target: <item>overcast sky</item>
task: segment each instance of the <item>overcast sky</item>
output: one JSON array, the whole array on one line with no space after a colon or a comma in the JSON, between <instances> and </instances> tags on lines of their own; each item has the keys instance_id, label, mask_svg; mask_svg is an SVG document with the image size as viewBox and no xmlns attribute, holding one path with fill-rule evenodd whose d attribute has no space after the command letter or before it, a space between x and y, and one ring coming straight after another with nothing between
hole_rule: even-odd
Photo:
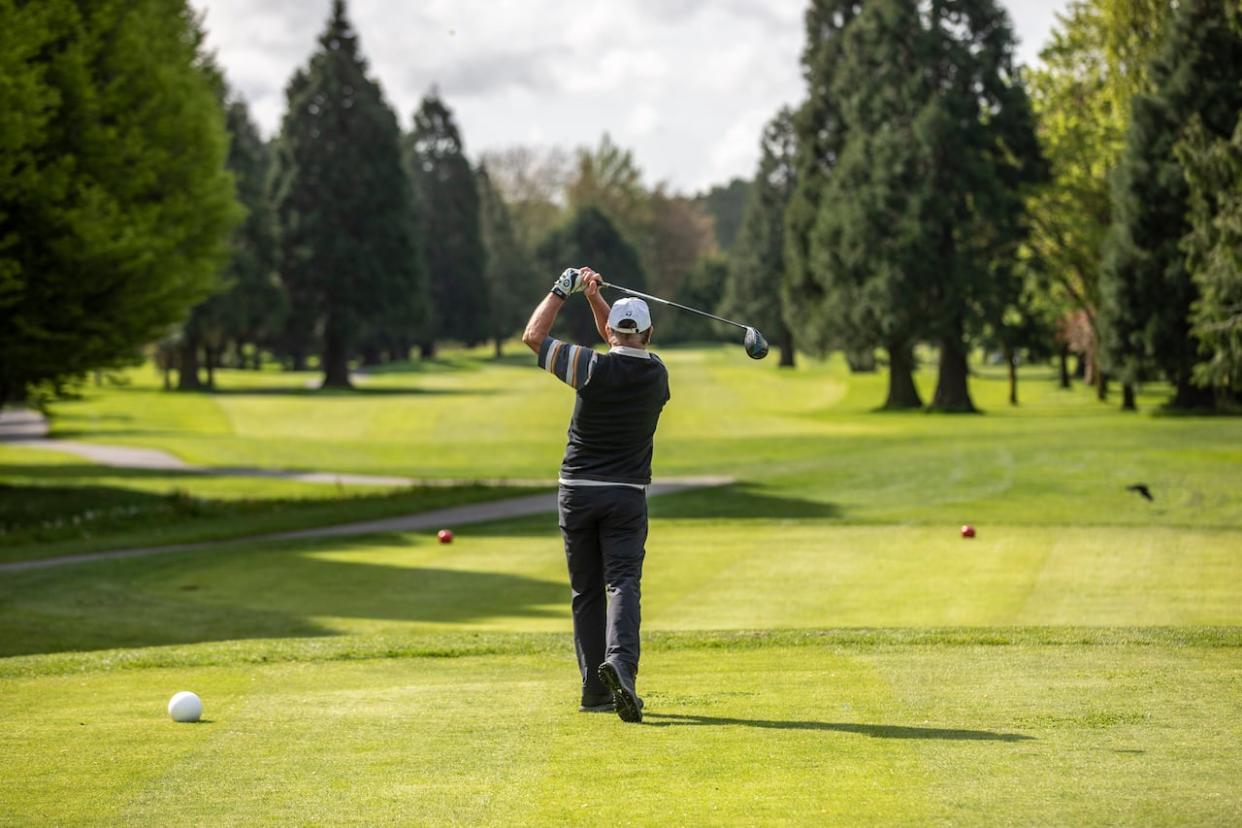
<instances>
[{"instance_id":1,"label":"overcast sky","mask_svg":"<svg viewBox=\"0 0 1242 828\"><path fill-rule=\"evenodd\" d=\"M456 116L470 155L515 144L576 146L595 145L606 130L619 144L633 149L649 185L661 180L687 193L753 173L761 127L782 103L796 104L804 94L799 65L804 0L353 0L347 5L371 68L406 129L422 95L434 84ZM205 13L209 46L217 53L231 84L243 93L263 133L269 136L278 128L284 105L284 86L294 70L306 63L325 24L332 0L190 0ZM1019 40L1019 61L1032 64L1065 0L1005 0Z\"/></svg>"}]
</instances>

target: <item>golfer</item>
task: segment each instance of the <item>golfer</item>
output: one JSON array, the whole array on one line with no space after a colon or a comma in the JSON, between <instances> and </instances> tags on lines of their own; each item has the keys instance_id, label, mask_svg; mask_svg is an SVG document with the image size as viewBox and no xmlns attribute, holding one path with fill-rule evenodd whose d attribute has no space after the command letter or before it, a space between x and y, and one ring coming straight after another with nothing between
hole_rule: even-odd
<instances>
[{"instance_id":1,"label":"golfer","mask_svg":"<svg viewBox=\"0 0 1242 828\"><path fill-rule=\"evenodd\" d=\"M567 269L533 312L522 339L538 356L538 364L578 391L559 477L558 514L570 576L575 647L582 678L581 712L615 711L626 722L642 721L642 703L634 689L639 660L640 586L647 533L646 486L650 483L654 435L662 409L670 397L666 366L647 350L653 332L649 309L641 299L623 298L610 308L599 292L601 277L588 267ZM560 310L571 295L582 291L588 300L600 335L611 347L606 354L551 338L549 333Z\"/></svg>"}]
</instances>

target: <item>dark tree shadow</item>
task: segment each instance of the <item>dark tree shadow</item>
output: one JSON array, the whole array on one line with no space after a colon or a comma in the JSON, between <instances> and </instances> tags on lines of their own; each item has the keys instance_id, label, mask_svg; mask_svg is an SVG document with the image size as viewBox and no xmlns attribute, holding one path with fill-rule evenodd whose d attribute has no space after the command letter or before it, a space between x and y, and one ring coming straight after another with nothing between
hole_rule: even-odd
<instances>
[{"instance_id":1,"label":"dark tree shadow","mask_svg":"<svg viewBox=\"0 0 1242 828\"><path fill-rule=\"evenodd\" d=\"M700 488L652 498L649 502L649 514L653 517L676 519L783 519L838 518L842 515L841 507L832 503L769 493L760 485L740 482L724 486Z\"/></svg>"},{"instance_id":2,"label":"dark tree shadow","mask_svg":"<svg viewBox=\"0 0 1242 828\"><path fill-rule=\"evenodd\" d=\"M5 574L0 580L0 657L20 655L264 638L285 638L332 635L336 632L318 619L331 617L459 624L499 617L557 617L568 606L567 584L505 573L395 566L321 558L312 554L325 543L301 541L263 547L223 547L158 556L112 560L66 567ZM382 537L330 540L332 553L392 542Z\"/></svg>"},{"instance_id":3,"label":"dark tree shadow","mask_svg":"<svg viewBox=\"0 0 1242 828\"><path fill-rule=\"evenodd\" d=\"M988 741L1017 742L1031 740L1035 738L1021 734L959 729L953 729L858 723L840 723L813 721L747 719L678 714L644 713L644 724L655 727L692 726L740 726L764 729L826 731L858 734L881 739L931 739L965 741Z\"/></svg>"},{"instance_id":4,"label":"dark tree shadow","mask_svg":"<svg viewBox=\"0 0 1242 828\"><path fill-rule=\"evenodd\" d=\"M727 518L731 520L814 519L840 518L843 513L838 505L826 502L769 494L758 484L736 483L724 486L706 487L652 497L648 500L649 515L653 518L694 520ZM537 537L559 533L556 513L483 523L471 526L470 533L485 536L508 536Z\"/></svg>"}]
</instances>

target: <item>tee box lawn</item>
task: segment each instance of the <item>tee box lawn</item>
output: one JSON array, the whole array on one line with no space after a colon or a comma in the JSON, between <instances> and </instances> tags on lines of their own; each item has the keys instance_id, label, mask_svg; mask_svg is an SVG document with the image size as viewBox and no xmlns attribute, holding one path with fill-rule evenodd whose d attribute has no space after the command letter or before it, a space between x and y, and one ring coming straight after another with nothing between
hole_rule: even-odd
<instances>
[{"instance_id":1,"label":"tee box lawn","mask_svg":"<svg viewBox=\"0 0 1242 828\"><path fill-rule=\"evenodd\" d=\"M806 362L793 373L748 361L733 347L666 350L674 393L657 438L656 475L730 475L735 484L654 498L644 588L643 725L579 713L562 550L553 515L454 528L457 541L443 546L429 533L217 546L193 552L0 574L0 824L816 824L1239 825L1242 814L1242 421L1166 415L1157 410L1161 389L1149 389L1136 416L1096 403L1087 389L1060 390L1042 367L1023 370L1020 407L1007 407L1003 372L980 366L972 385L983 416L876 413L885 377L848 374L838 362ZM367 377L355 393L312 394L305 374L222 372L222 394L163 394L151 368L54 409L53 434L77 440L161 448L202 466L259 466L534 485L554 479L572 394L523 358L498 361L461 353ZM495 486L348 491L269 480L123 472L36 450L0 447L0 549L7 561L113 548L163 528L181 540L225 537L292 522L331 522L513 494ZM162 708L182 688L204 697L205 722L174 725ZM1153 491L1151 503L1124 488L1140 481ZM973 541L958 536L967 521L979 529Z\"/></svg>"}]
</instances>

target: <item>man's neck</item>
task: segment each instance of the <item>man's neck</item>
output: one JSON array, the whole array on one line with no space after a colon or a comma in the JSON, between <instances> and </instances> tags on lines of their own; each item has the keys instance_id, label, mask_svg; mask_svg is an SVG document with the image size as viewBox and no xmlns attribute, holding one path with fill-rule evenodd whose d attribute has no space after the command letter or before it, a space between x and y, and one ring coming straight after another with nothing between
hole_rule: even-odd
<instances>
[{"instance_id":1,"label":"man's neck","mask_svg":"<svg viewBox=\"0 0 1242 828\"><path fill-rule=\"evenodd\" d=\"M611 343L610 353L614 353L627 356L649 359L650 355L646 348L639 346L637 347Z\"/></svg>"}]
</instances>

